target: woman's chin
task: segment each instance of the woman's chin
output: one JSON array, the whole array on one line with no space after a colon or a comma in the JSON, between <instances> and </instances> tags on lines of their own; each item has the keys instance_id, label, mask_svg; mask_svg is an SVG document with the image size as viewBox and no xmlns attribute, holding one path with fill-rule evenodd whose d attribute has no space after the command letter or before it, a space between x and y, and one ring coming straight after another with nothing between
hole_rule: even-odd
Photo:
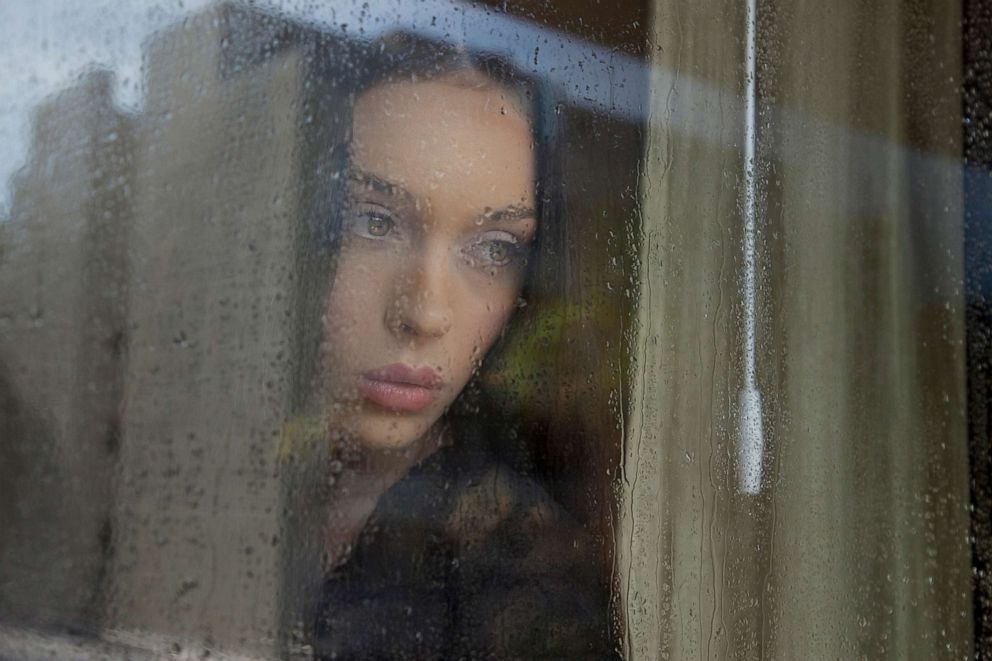
<instances>
[{"instance_id":1,"label":"woman's chin","mask_svg":"<svg viewBox=\"0 0 992 661\"><path fill-rule=\"evenodd\" d=\"M393 436L363 435L359 437L361 444L365 449L374 451L403 450L412 446L417 439L413 438Z\"/></svg>"},{"instance_id":2,"label":"woman's chin","mask_svg":"<svg viewBox=\"0 0 992 661\"><path fill-rule=\"evenodd\" d=\"M404 450L414 447L420 439L424 437L430 426L419 421L391 419L393 420L368 420L359 424L356 435L362 446L372 451Z\"/></svg>"}]
</instances>

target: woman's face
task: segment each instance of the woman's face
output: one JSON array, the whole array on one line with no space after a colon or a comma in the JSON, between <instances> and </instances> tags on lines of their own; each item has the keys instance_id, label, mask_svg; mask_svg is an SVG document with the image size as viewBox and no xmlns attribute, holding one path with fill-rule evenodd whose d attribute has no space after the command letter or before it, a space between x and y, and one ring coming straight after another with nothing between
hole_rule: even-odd
<instances>
[{"instance_id":1,"label":"woman's face","mask_svg":"<svg viewBox=\"0 0 992 661\"><path fill-rule=\"evenodd\" d=\"M537 230L534 193L535 168L530 125L510 92L474 74L457 74L428 81L385 83L366 91L355 101L348 203L343 215L341 248L324 318L323 366L331 423L372 449L404 448L424 436L463 389L507 321L518 300L530 245Z\"/></svg>"}]
</instances>

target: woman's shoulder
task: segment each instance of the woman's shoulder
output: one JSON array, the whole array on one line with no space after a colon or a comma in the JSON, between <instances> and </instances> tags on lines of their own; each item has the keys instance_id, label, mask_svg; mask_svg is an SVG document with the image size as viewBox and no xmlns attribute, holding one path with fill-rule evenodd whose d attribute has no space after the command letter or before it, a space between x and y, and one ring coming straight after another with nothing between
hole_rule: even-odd
<instances>
[{"instance_id":1,"label":"woman's shoulder","mask_svg":"<svg viewBox=\"0 0 992 661\"><path fill-rule=\"evenodd\" d=\"M359 647L385 645L393 649L442 649L453 658L482 652L502 658L532 655L559 658L605 658L608 647L608 597L599 582L590 539L573 518L553 499L538 478L481 447L468 444L444 449L414 469L384 495L351 559L334 576L325 595L325 617L331 616L346 640L375 622L384 633L377 641L364 640Z\"/></svg>"},{"instance_id":2,"label":"woman's shoulder","mask_svg":"<svg viewBox=\"0 0 992 661\"><path fill-rule=\"evenodd\" d=\"M569 518L564 510L557 504L537 477L492 455L476 459L460 470L456 468L452 474L448 499L451 504L446 524L451 535L468 539L485 537L512 523L525 531L537 532L540 528L564 523Z\"/></svg>"},{"instance_id":3,"label":"woman's shoulder","mask_svg":"<svg viewBox=\"0 0 992 661\"><path fill-rule=\"evenodd\" d=\"M525 527L537 528L568 519L566 512L556 504L539 478L532 473L513 465L480 443L466 442L460 445L456 443L442 449L413 469L385 493L377 511L380 515L393 511L395 516L408 518L419 510L444 528L450 536L485 536L511 521Z\"/></svg>"},{"instance_id":4,"label":"woman's shoulder","mask_svg":"<svg viewBox=\"0 0 992 661\"><path fill-rule=\"evenodd\" d=\"M460 636L468 650L485 649L504 659L524 650L535 657L574 658L609 658L608 610L608 588L602 584L592 537L568 511L558 504L538 477L493 456L475 465L455 483L446 525L458 565L451 578L458 583Z\"/></svg>"}]
</instances>

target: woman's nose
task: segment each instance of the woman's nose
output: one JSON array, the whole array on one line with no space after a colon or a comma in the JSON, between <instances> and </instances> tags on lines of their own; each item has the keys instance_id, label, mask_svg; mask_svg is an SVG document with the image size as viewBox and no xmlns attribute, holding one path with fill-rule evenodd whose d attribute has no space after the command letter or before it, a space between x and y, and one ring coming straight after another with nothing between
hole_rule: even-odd
<instances>
[{"instance_id":1,"label":"woman's nose","mask_svg":"<svg viewBox=\"0 0 992 661\"><path fill-rule=\"evenodd\" d=\"M451 328L453 313L450 302L448 263L440 250L426 251L399 275L393 302L386 311L386 323L393 333L402 336L416 338L436 338L445 335Z\"/></svg>"}]
</instances>

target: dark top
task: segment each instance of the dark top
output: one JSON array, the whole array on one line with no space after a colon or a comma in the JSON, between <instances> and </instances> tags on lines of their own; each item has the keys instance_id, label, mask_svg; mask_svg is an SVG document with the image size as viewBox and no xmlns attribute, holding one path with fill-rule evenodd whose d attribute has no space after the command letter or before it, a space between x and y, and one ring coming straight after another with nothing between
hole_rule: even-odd
<instances>
[{"instance_id":1,"label":"dark top","mask_svg":"<svg viewBox=\"0 0 992 661\"><path fill-rule=\"evenodd\" d=\"M421 463L383 495L360 536L350 557L325 579L314 629L314 649L318 659L616 659L609 636L608 594L597 571L592 542L533 478L508 466L478 444L455 444L440 450Z\"/></svg>"}]
</instances>

